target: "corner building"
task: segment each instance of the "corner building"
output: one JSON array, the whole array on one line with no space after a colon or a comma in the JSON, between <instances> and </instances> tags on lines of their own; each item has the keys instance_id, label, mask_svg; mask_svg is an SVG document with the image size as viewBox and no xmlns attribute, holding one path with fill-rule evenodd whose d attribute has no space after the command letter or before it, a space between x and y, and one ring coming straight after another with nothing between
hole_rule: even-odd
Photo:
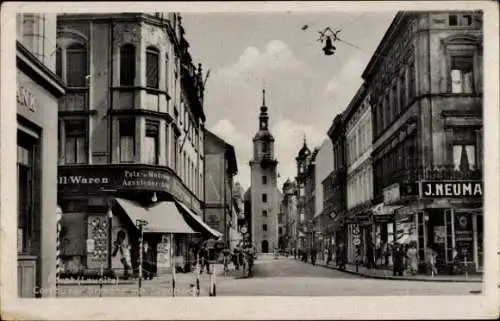
<instances>
[{"instance_id":1,"label":"corner building","mask_svg":"<svg viewBox=\"0 0 500 321\"><path fill-rule=\"evenodd\" d=\"M64 274L95 271L104 268L120 274L123 270L119 255L111 258L110 253L119 231L124 231L131 250L133 272L137 272L138 238L138 219L150 222L144 227L145 239L153 249L156 264L159 272L187 262L189 250L197 244L197 237L217 237L221 234L206 226L201 218L204 198L204 155L203 148L205 115L203 111L203 86L201 65L195 68L188 50L189 44L185 38L180 15L176 13L122 13L118 14L63 14L58 16L57 35L57 73L68 86L67 95L59 101L59 141L58 198L62 211L61 256Z\"/></svg>"},{"instance_id":2,"label":"corner building","mask_svg":"<svg viewBox=\"0 0 500 321\"><path fill-rule=\"evenodd\" d=\"M471 271L481 271L483 264L483 183L482 174L483 162L482 143L483 139L482 76L482 12L464 11L446 12L398 12L363 74L371 98L373 125L373 158L375 216L388 215L395 225L394 240L400 243L416 242L420 261L424 263L427 258L426 249L431 246L438 253L437 266L442 273L447 271L453 259L454 248L457 252L458 260Z\"/></svg>"},{"instance_id":3,"label":"corner building","mask_svg":"<svg viewBox=\"0 0 500 321\"><path fill-rule=\"evenodd\" d=\"M55 58L53 54L56 48L56 14L43 14L23 13L17 15L16 54L17 136L17 180L14 185L17 190L17 265L18 297L25 298L55 296L56 282L56 244L57 210L57 101L64 95L65 87L55 73Z\"/></svg>"}]
</instances>

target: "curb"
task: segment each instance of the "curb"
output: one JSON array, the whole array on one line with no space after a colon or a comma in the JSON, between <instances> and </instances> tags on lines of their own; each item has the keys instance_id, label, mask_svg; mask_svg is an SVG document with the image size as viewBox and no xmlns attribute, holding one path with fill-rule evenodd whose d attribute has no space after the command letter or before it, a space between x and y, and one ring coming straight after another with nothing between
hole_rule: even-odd
<instances>
[{"instance_id":1,"label":"curb","mask_svg":"<svg viewBox=\"0 0 500 321\"><path fill-rule=\"evenodd\" d=\"M318 266L338 271L361 276L365 278L377 279L394 280L414 281L427 282L437 282L460 283L481 283L484 281L481 279L478 280L474 279L464 280L458 279L441 279L419 278L398 277L396 276L388 276L372 275L360 272L357 272L349 270L341 270L335 267L327 266L323 264L315 264Z\"/></svg>"}]
</instances>

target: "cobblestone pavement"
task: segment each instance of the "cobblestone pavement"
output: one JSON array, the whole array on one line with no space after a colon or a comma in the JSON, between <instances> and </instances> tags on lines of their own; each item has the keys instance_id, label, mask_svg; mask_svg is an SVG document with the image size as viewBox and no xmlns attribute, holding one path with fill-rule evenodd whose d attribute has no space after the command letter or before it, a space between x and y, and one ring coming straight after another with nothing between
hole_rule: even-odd
<instances>
[{"instance_id":1,"label":"cobblestone pavement","mask_svg":"<svg viewBox=\"0 0 500 321\"><path fill-rule=\"evenodd\" d=\"M309 263L303 263L292 258L283 258L275 259L270 256L263 255L256 261L254 278L238 279L224 278L217 283L217 296L287 295L294 296L361 296L366 295L370 296L379 295L471 295L482 290L482 283L423 282L419 281L371 279L321 266L313 266Z\"/></svg>"}]
</instances>

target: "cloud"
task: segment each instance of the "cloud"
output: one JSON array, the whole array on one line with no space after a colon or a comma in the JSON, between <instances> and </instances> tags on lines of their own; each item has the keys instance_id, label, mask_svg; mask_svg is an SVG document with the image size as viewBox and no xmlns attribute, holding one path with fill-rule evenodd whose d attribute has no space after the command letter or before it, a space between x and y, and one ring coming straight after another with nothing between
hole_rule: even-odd
<instances>
[{"instance_id":1,"label":"cloud","mask_svg":"<svg viewBox=\"0 0 500 321\"><path fill-rule=\"evenodd\" d=\"M307 72L307 68L305 68L304 64L295 57L289 47L283 42L279 40L273 40L267 44L265 51L261 52L256 48L252 46L246 48L236 63L227 67L220 69L214 77L222 77L232 79L240 77L244 77L248 79L252 79L265 76L270 72L290 73L297 72Z\"/></svg>"},{"instance_id":2,"label":"cloud","mask_svg":"<svg viewBox=\"0 0 500 321\"><path fill-rule=\"evenodd\" d=\"M325 89L326 92L331 94L338 93L347 88L351 88L353 84L359 83L363 82L362 81L361 75L366 65L363 60L356 58L351 58L343 67L339 73L335 74L335 76L326 84Z\"/></svg>"}]
</instances>

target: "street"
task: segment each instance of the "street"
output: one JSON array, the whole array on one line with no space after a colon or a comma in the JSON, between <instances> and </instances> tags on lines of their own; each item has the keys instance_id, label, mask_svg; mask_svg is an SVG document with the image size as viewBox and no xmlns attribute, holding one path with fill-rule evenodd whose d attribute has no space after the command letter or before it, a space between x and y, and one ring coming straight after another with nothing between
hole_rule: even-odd
<instances>
[{"instance_id":1,"label":"street","mask_svg":"<svg viewBox=\"0 0 500 321\"><path fill-rule=\"evenodd\" d=\"M480 291L482 287L482 283L442 282L434 282L395 280L385 280L364 278L359 276L319 266L313 266L309 263L300 262L292 257L275 259L270 255L261 254L254 265L254 278L243 278L217 277L217 296L242 296L265 295L288 296L374 296L385 295L389 296L410 295L465 295Z\"/></svg>"}]
</instances>

